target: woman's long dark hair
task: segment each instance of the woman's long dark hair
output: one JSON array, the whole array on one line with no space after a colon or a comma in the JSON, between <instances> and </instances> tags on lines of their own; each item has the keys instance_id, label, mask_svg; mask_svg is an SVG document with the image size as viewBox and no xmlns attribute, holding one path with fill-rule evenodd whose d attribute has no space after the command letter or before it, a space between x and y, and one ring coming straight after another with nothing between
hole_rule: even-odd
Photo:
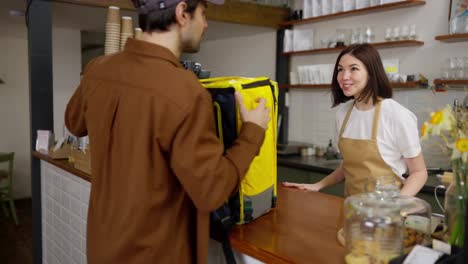
<instances>
[{"instance_id":1,"label":"woman's long dark hair","mask_svg":"<svg viewBox=\"0 0 468 264\"><path fill-rule=\"evenodd\" d=\"M340 53L336 61L333 74L332 85L333 103L332 107L334 107L353 98L354 97L349 97L344 94L337 80L339 62L344 55L348 54L354 57L363 63L367 70L368 74L368 81L366 86L361 93L358 98L355 98L356 101L366 101L372 97L374 105L376 103L378 98L392 98L393 92L390 83L386 74L379 54L376 49L369 44L355 44L347 47Z\"/></svg>"}]
</instances>

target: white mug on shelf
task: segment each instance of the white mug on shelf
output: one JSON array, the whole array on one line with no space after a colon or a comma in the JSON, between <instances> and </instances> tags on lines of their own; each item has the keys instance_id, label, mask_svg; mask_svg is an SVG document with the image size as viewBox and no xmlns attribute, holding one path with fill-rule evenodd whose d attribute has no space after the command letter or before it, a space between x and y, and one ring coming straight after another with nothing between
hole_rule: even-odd
<instances>
[{"instance_id":1,"label":"white mug on shelf","mask_svg":"<svg viewBox=\"0 0 468 264\"><path fill-rule=\"evenodd\" d=\"M416 25L414 24L413 23L410 27L410 29L409 38L415 40L417 37L416 29Z\"/></svg>"},{"instance_id":2,"label":"white mug on shelf","mask_svg":"<svg viewBox=\"0 0 468 264\"><path fill-rule=\"evenodd\" d=\"M387 27L385 31L385 40L387 41L391 41L392 39L392 35L393 31L392 27Z\"/></svg>"},{"instance_id":3,"label":"white mug on shelf","mask_svg":"<svg viewBox=\"0 0 468 264\"><path fill-rule=\"evenodd\" d=\"M410 33L410 29L408 25L403 25L401 29L401 33L400 36L401 38L407 40L405 39L409 39Z\"/></svg>"},{"instance_id":4,"label":"white mug on shelf","mask_svg":"<svg viewBox=\"0 0 468 264\"><path fill-rule=\"evenodd\" d=\"M397 41L398 40L400 39L400 30L399 26L395 26L393 29L393 34L392 36L393 40Z\"/></svg>"}]
</instances>

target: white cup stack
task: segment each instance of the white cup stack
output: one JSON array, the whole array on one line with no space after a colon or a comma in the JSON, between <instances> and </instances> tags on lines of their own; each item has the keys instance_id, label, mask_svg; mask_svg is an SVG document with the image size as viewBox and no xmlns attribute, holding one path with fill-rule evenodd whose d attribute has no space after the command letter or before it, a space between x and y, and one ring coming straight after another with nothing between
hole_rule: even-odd
<instances>
[{"instance_id":1,"label":"white cup stack","mask_svg":"<svg viewBox=\"0 0 468 264\"><path fill-rule=\"evenodd\" d=\"M138 40L141 40L142 38L142 29L140 28L134 28L134 38Z\"/></svg>"},{"instance_id":2,"label":"white cup stack","mask_svg":"<svg viewBox=\"0 0 468 264\"><path fill-rule=\"evenodd\" d=\"M127 40L127 38L133 38L133 25L132 18L129 16L123 16L121 20L121 24L120 43L120 50L124 50L123 49Z\"/></svg>"},{"instance_id":3,"label":"white cup stack","mask_svg":"<svg viewBox=\"0 0 468 264\"><path fill-rule=\"evenodd\" d=\"M105 47L105 55L112 54L118 52L120 47L120 30L121 26L120 21L120 8L115 6L109 6L107 14L106 30Z\"/></svg>"}]
</instances>

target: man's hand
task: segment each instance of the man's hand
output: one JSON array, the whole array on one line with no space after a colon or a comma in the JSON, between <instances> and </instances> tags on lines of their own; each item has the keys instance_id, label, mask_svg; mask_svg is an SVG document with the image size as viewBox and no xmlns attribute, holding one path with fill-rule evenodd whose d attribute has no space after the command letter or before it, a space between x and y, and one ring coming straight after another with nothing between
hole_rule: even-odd
<instances>
[{"instance_id":1,"label":"man's hand","mask_svg":"<svg viewBox=\"0 0 468 264\"><path fill-rule=\"evenodd\" d=\"M270 109L266 106L266 102L265 98L259 98L256 100L259 104L255 109L249 110L245 107L242 96L239 92L235 92L236 101L240 112L242 122L251 122L256 124L260 126L266 130L268 127L268 123L270 120Z\"/></svg>"}]
</instances>

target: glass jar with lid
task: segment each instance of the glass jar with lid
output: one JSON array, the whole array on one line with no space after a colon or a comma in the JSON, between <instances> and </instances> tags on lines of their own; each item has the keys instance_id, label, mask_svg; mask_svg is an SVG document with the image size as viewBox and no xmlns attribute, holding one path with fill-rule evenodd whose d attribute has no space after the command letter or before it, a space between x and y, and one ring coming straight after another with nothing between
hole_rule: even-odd
<instances>
[{"instance_id":1,"label":"glass jar with lid","mask_svg":"<svg viewBox=\"0 0 468 264\"><path fill-rule=\"evenodd\" d=\"M346 263L387 263L392 259L404 253L409 252L412 247L417 244L425 245L430 243L431 225L431 208L426 202L418 198L400 195L399 188L394 179L394 176L385 176L373 181L374 186L367 188L370 192L350 196L346 198L344 208L344 231L346 251L345 256Z\"/></svg>"}]
</instances>

